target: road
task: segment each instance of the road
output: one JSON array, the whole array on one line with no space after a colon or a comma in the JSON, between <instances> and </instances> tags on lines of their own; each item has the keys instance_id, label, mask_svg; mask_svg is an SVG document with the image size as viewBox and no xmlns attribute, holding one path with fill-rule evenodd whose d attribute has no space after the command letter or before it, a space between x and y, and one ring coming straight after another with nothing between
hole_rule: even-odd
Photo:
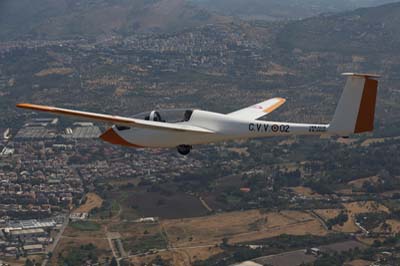
<instances>
[{"instance_id":1,"label":"road","mask_svg":"<svg viewBox=\"0 0 400 266\"><path fill-rule=\"evenodd\" d=\"M322 226L323 226L326 231L330 231L327 225L322 217L313 211L311 210L312 211L308 211L308 213L318 220Z\"/></svg>"},{"instance_id":2,"label":"road","mask_svg":"<svg viewBox=\"0 0 400 266\"><path fill-rule=\"evenodd\" d=\"M69 215L68 213L65 217L64 222L61 228L60 227L60 231L55 238L52 244L47 247L46 250L46 255L50 252L54 255L54 251L58 244L64 232L66 227L68 226L69 220ZM48 260L47 255L43 262L42 261L42 266L46 266L48 262L49 258Z\"/></svg>"},{"instance_id":3,"label":"road","mask_svg":"<svg viewBox=\"0 0 400 266\"><path fill-rule=\"evenodd\" d=\"M213 212L213 209L204 201L202 197L199 197L199 199L202 204L202 205L208 210L206 211Z\"/></svg>"}]
</instances>

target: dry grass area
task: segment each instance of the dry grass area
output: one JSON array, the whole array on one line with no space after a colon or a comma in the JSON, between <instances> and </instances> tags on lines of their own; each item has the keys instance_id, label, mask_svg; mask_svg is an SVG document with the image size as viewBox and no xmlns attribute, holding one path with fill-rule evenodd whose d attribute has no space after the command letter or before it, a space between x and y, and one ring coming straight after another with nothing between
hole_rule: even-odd
<instances>
[{"instance_id":1,"label":"dry grass area","mask_svg":"<svg viewBox=\"0 0 400 266\"><path fill-rule=\"evenodd\" d=\"M295 143L296 143L296 139L294 138L289 138L287 139L282 141L277 144L280 146L287 145L291 145Z\"/></svg>"},{"instance_id":2,"label":"dry grass area","mask_svg":"<svg viewBox=\"0 0 400 266\"><path fill-rule=\"evenodd\" d=\"M362 142L361 145L363 147L367 147L372 144L379 143L381 143L385 141L385 138L371 138L369 139L368 139Z\"/></svg>"},{"instance_id":3,"label":"dry grass area","mask_svg":"<svg viewBox=\"0 0 400 266\"><path fill-rule=\"evenodd\" d=\"M389 213L389 209L383 205L373 201L363 201L361 202L357 202L345 203L343 204L347 211L347 213L349 218L347 222L342 226L337 226L339 225L334 226L334 230L342 232L356 232L360 229L356 226L355 221L355 215L360 214L358 213L375 212L384 212Z\"/></svg>"},{"instance_id":4,"label":"dry grass area","mask_svg":"<svg viewBox=\"0 0 400 266\"><path fill-rule=\"evenodd\" d=\"M337 217L340 214L341 210L339 209L320 209L318 210L314 210L315 214L316 213L322 218L326 221L333 218Z\"/></svg>"},{"instance_id":5,"label":"dry grass area","mask_svg":"<svg viewBox=\"0 0 400 266\"><path fill-rule=\"evenodd\" d=\"M367 147L372 144L379 143L381 143L385 141L386 140L399 140L400 138L400 136L395 136L397 137L378 138L372 138L368 139L361 143L362 148L363 147Z\"/></svg>"},{"instance_id":6,"label":"dry grass area","mask_svg":"<svg viewBox=\"0 0 400 266\"><path fill-rule=\"evenodd\" d=\"M273 76L277 75L278 76L289 75L293 75L296 73L291 69L275 63L270 63L270 64L267 69L263 71L260 71L257 73L262 75L269 76Z\"/></svg>"},{"instance_id":7,"label":"dry grass area","mask_svg":"<svg viewBox=\"0 0 400 266\"><path fill-rule=\"evenodd\" d=\"M390 226L392 234L393 233L400 233L400 221L392 219L388 219L387 221L386 219L386 223Z\"/></svg>"},{"instance_id":8,"label":"dry grass area","mask_svg":"<svg viewBox=\"0 0 400 266\"><path fill-rule=\"evenodd\" d=\"M390 213L389 209L385 206L374 201L359 201L361 202L357 202L345 203L343 204L346 209L352 214L355 214L367 212L383 212Z\"/></svg>"},{"instance_id":9,"label":"dry grass area","mask_svg":"<svg viewBox=\"0 0 400 266\"><path fill-rule=\"evenodd\" d=\"M212 256L224 251L218 247L196 247L194 248L185 248L158 252L155 254L148 255L139 257L139 256L132 257L130 261L135 265L143 265L148 264L158 256L166 260L170 261L172 265L177 266L191 266L195 260L204 260Z\"/></svg>"},{"instance_id":10,"label":"dry grass area","mask_svg":"<svg viewBox=\"0 0 400 266\"><path fill-rule=\"evenodd\" d=\"M321 197L321 195L315 192L310 188L301 186L297 186L299 187L292 187L291 190L297 194L302 196L309 197Z\"/></svg>"},{"instance_id":11,"label":"dry grass area","mask_svg":"<svg viewBox=\"0 0 400 266\"><path fill-rule=\"evenodd\" d=\"M187 259L185 260L188 262L192 262L196 260L204 260L210 257L218 254L224 252L221 248L213 246L212 247L210 246L211 247L206 247L186 248L173 251L176 253L181 253L185 255Z\"/></svg>"},{"instance_id":12,"label":"dry grass area","mask_svg":"<svg viewBox=\"0 0 400 266\"><path fill-rule=\"evenodd\" d=\"M123 87L119 87L117 88L116 88L114 92L114 96L120 97L126 94L128 90L127 88Z\"/></svg>"},{"instance_id":13,"label":"dry grass area","mask_svg":"<svg viewBox=\"0 0 400 266\"><path fill-rule=\"evenodd\" d=\"M162 221L162 225L172 247L185 247L203 245L211 245L221 243L223 238L228 238L230 243L235 243L260 239L276 236L282 234L286 234L301 235L305 234L324 235L327 233L317 220L307 213L298 211L288 211L268 213L262 213L256 209L250 211L223 213L210 216L188 219L179 219Z\"/></svg>"},{"instance_id":14,"label":"dry grass area","mask_svg":"<svg viewBox=\"0 0 400 266\"><path fill-rule=\"evenodd\" d=\"M75 213L82 213L89 212L93 209L96 208L100 208L102 204L103 200L101 197L94 193L87 193L86 195L86 199L85 203L73 211Z\"/></svg>"},{"instance_id":15,"label":"dry grass area","mask_svg":"<svg viewBox=\"0 0 400 266\"><path fill-rule=\"evenodd\" d=\"M237 153L239 155L247 157L250 155L248 151L248 148L246 147L244 148L228 148L229 151Z\"/></svg>"},{"instance_id":16,"label":"dry grass area","mask_svg":"<svg viewBox=\"0 0 400 266\"><path fill-rule=\"evenodd\" d=\"M350 145L358 141L358 139L346 138L338 138L337 141L337 143L343 144Z\"/></svg>"},{"instance_id":17,"label":"dry grass area","mask_svg":"<svg viewBox=\"0 0 400 266\"><path fill-rule=\"evenodd\" d=\"M370 261L368 261L360 259L358 259L348 262L345 263L344 266L370 266L372 262Z\"/></svg>"},{"instance_id":18,"label":"dry grass area","mask_svg":"<svg viewBox=\"0 0 400 266\"><path fill-rule=\"evenodd\" d=\"M368 182L375 183L379 181L379 177L377 176L373 176L369 177L361 178L348 182L348 184L355 188L362 188L363 184L368 181Z\"/></svg>"},{"instance_id":19,"label":"dry grass area","mask_svg":"<svg viewBox=\"0 0 400 266\"><path fill-rule=\"evenodd\" d=\"M62 238L78 238L76 239L85 238L100 239L105 238L106 230L106 226L98 223L97 223L92 222L97 226L96 230L81 230L70 225L66 228L62 236ZM86 222L89 223L93 223L91 222Z\"/></svg>"},{"instance_id":20,"label":"dry grass area","mask_svg":"<svg viewBox=\"0 0 400 266\"><path fill-rule=\"evenodd\" d=\"M353 189L351 188L343 188L345 189L336 190L335 193L343 195L361 195L366 194L365 192L357 191L353 191Z\"/></svg>"},{"instance_id":21,"label":"dry grass area","mask_svg":"<svg viewBox=\"0 0 400 266\"><path fill-rule=\"evenodd\" d=\"M142 223L124 222L120 222L122 223L117 223L110 225L109 224L108 230L111 232L119 232L121 236L121 238L125 238L140 237L146 234L147 235L153 235L159 233L160 233L160 227L158 224L154 223Z\"/></svg>"},{"instance_id":22,"label":"dry grass area","mask_svg":"<svg viewBox=\"0 0 400 266\"><path fill-rule=\"evenodd\" d=\"M130 262L134 265L148 265L158 256L159 256L164 260L173 262L173 252L169 251L163 251L161 252L157 252L156 254L152 254L144 256L134 256L129 258Z\"/></svg>"},{"instance_id":23,"label":"dry grass area","mask_svg":"<svg viewBox=\"0 0 400 266\"><path fill-rule=\"evenodd\" d=\"M36 73L35 76L40 77L44 77L46 76L55 74L60 75L68 75L74 72L74 69L70 68L48 68L50 69L46 69L39 71L41 72Z\"/></svg>"}]
</instances>

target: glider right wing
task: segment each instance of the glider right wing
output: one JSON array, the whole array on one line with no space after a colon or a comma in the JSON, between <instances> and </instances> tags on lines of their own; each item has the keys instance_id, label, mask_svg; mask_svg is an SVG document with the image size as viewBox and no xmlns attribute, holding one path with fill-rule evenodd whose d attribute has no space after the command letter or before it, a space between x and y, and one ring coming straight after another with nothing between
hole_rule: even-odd
<instances>
[{"instance_id":1,"label":"glider right wing","mask_svg":"<svg viewBox=\"0 0 400 266\"><path fill-rule=\"evenodd\" d=\"M213 131L196 126L179 124L162 122L144 120L125 117L102 114L60 108L48 106L30 104L26 103L17 104L17 107L27 109L46 112L61 115L75 117L87 120L104 122L106 123L126 126L131 127L143 128L157 130L163 130L176 131L196 133L207 133L211 134L214 133Z\"/></svg>"}]
</instances>

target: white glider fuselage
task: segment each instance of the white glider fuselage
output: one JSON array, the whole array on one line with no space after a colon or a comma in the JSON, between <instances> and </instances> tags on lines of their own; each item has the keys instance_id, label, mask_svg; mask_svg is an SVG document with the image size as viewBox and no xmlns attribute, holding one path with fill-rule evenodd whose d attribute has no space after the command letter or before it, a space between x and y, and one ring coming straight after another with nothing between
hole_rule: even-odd
<instances>
[{"instance_id":1,"label":"white glider fuselage","mask_svg":"<svg viewBox=\"0 0 400 266\"><path fill-rule=\"evenodd\" d=\"M165 148L172 147L176 147L182 144L189 145L205 144L209 143L239 139L246 139L273 136L298 135L320 135L328 130L328 124L307 124L280 122L275 122L259 120L247 120L235 118L228 115L212 112L200 110L194 110L190 120L188 121L176 123L178 125L189 125L207 129L213 133L198 133L178 131L164 131L140 128L127 128L120 130L114 125L111 130L125 141L138 147L161 147Z\"/></svg>"},{"instance_id":2,"label":"white glider fuselage","mask_svg":"<svg viewBox=\"0 0 400 266\"><path fill-rule=\"evenodd\" d=\"M40 111L94 121L98 121L114 125L102 134L100 138L110 143L120 145L139 148L160 148L177 147L180 154L188 154L193 145L240 139L246 139L273 136L304 135L320 135L325 134L345 136L355 133L371 132L374 127L374 118L378 84L377 75L349 73L343 73L347 77L347 81L331 122L327 124L314 124L266 121L259 119L277 109L284 103L285 99L278 97L273 98L228 114L223 114L200 110L184 110L184 113L179 113L178 120L172 119L158 109L131 117L126 117L74 110L26 103L17 104L17 107L31 110Z\"/></svg>"}]
</instances>

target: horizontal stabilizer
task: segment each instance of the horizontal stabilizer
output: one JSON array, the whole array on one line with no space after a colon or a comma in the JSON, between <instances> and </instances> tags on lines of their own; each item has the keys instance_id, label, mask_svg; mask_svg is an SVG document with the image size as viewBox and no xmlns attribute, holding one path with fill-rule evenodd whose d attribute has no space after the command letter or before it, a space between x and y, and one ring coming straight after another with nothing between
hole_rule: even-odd
<instances>
[{"instance_id":1,"label":"horizontal stabilizer","mask_svg":"<svg viewBox=\"0 0 400 266\"><path fill-rule=\"evenodd\" d=\"M251 120L255 120L264 116L270 113L279 107L287 101L283 98L277 97L259 103L251 106L228 114L228 116L241 119Z\"/></svg>"}]
</instances>

